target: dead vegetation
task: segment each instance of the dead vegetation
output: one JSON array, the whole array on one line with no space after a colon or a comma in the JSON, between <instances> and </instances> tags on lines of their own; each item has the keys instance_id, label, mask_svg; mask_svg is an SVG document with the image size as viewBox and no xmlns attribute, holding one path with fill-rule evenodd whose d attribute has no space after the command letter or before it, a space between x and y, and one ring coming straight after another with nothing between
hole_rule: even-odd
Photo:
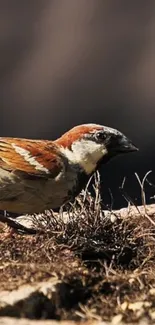
<instances>
[{"instance_id":1,"label":"dead vegetation","mask_svg":"<svg viewBox=\"0 0 155 325\"><path fill-rule=\"evenodd\" d=\"M36 224L43 230L42 225L46 225L46 232L42 231L36 235L21 235L17 234L12 238L0 241L0 268L1 290L13 290L24 284L34 284L40 281L49 281L55 277L55 290L50 297L40 293L34 293L26 299L19 302L13 306L9 305L0 309L0 316L24 317L38 319L76 320L76 321L89 319L109 321L117 315L125 322L135 322L145 318L150 322L155 319L155 215L147 213L147 207L145 201L144 182L141 181L142 201L145 206L145 212L143 216L140 210L136 217L129 214L122 218L117 215L114 220L104 214L100 195L99 180L98 175L95 182L95 197L93 198L87 190L78 197L74 204L69 206L67 223L62 217L51 217L49 213L42 217L42 223L36 220Z\"/></svg>"}]
</instances>

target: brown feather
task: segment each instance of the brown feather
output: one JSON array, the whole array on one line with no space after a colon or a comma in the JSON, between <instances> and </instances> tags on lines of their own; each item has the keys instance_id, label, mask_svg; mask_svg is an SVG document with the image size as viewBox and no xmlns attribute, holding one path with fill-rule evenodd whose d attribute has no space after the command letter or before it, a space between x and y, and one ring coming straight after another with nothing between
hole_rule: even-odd
<instances>
[{"instance_id":1,"label":"brown feather","mask_svg":"<svg viewBox=\"0 0 155 325\"><path fill-rule=\"evenodd\" d=\"M21 171L35 176L54 177L59 173L63 166L61 158L57 151L57 147L52 141L40 140L33 140L14 138L0 138L0 167L10 171ZM28 151L31 157L32 157L40 164L50 172L46 172L40 169L38 169L32 164L26 160L25 160L24 156L19 153L14 149L13 145L18 146L18 147Z\"/></svg>"},{"instance_id":2,"label":"brown feather","mask_svg":"<svg viewBox=\"0 0 155 325\"><path fill-rule=\"evenodd\" d=\"M88 134L96 130L99 130L104 128L101 126L94 125L88 124L90 125L83 125L77 126L73 128L64 134L58 139L55 141L53 142L64 147L65 149L66 147L70 149L72 144L73 143L77 140L79 140L86 134Z\"/></svg>"}]
</instances>

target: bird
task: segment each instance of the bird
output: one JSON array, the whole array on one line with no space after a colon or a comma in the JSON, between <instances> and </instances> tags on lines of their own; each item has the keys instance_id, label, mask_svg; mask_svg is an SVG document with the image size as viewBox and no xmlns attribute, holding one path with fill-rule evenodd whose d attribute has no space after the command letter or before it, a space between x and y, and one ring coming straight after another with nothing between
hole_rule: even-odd
<instances>
[{"instance_id":1,"label":"bird","mask_svg":"<svg viewBox=\"0 0 155 325\"><path fill-rule=\"evenodd\" d=\"M71 129L55 140L44 140L4 137L0 137L0 210L6 211L20 215L27 214L41 213L47 210L57 211L60 207L68 202L73 201L85 186L93 173L101 166L116 156L127 153L139 150L131 141L128 137L116 129L98 124L89 123L76 126Z\"/></svg>"}]
</instances>

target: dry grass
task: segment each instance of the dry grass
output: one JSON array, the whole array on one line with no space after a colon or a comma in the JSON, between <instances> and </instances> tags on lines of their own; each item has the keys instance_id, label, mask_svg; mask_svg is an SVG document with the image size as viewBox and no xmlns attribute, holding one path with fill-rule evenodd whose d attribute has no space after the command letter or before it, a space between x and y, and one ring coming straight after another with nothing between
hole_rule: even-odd
<instances>
[{"instance_id":1,"label":"dry grass","mask_svg":"<svg viewBox=\"0 0 155 325\"><path fill-rule=\"evenodd\" d=\"M123 320L133 322L145 317L150 321L155 309L155 292L151 289L155 287L155 231L154 227L155 217L151 215L151 220L144 216L120 218L116 218L114 223L104 215L100 196L99 179L96 179L94 199L87 190L82 194L68 210L69 220L66 224L62 219L51 218L48 214L44 216L44 220L47 224L47 233L26 236L18 235L0 242L0 256L1 264L0 269L1 289L13 290L23 284L46 280L54 276L58 278L59 282L56 286L56 291L50 299L42 295L32 297L35 301L35 307L29 311L30 300L23 302L14 311L11 307L0 311L0 315L8 315L20 317L40 318L69 319L79 320L84 319L98 319L109 320L117 314L121 314Z\"/></svg>"}]
</instances>

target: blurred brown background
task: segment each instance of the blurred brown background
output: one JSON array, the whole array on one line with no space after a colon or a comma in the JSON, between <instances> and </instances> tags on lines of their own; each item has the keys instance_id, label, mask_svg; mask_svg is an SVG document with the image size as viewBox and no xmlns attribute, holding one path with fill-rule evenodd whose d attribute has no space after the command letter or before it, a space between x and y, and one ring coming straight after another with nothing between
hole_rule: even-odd
<instances>
[{"instance_id":1,"label":"blurred brown background","mask_svg":"<svg viewBox=\"0 0 155 325\"><path fill-rule=\"evenodd\" d=\"M135 179L134 172L138 172L141 177L150 169L154 169L155 157L154 139L155 101L155 0L149 0L55 0L29 0L25 1L17 0L0 0L0 122L1 136L11 136L54 139L68 129L77 124L91 122L105 124L119 129L131 138L136 145L140 147L140 152L122 157L112 162L103 169L104 191L106 204L109 199L107 187L110 187L114 196L116 205L125 204L122 200L118 189L124 176L127 175L126 189L133 198L139 197L139 188ZM148 197L154 194L155 189L150 187L147 191ZM154 172L149 179L155 182Z\"/></svg>"}]
</instances>

